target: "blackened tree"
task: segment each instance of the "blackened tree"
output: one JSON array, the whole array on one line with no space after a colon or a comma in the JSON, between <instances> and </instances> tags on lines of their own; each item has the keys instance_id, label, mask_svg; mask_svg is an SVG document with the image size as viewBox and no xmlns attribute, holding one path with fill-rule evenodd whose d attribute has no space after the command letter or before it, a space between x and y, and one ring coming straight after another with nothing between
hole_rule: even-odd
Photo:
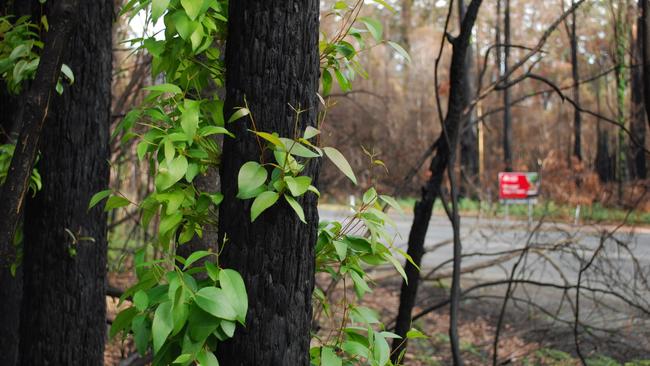
<instances>
[{"instance_id":1,"label":"blackened tree","mask_svg":"<svg viewBox=\"0 0 650 366\"><path fill-rule=\"evenodd\" d=\"M299 131L316 124L319 71L318 33L319 29L319 2L315 0L242 0L230 2L228 36L226 49L227 89L226 110L230 111L247 103L257 126L236 123L232 130L238 138L225 140L220 174L224 199L220 207L219 234L221 243L226 242L221 260L224 266L237 269L245 280L249 296L249 309L245 328L238 329L233 340L222 345L218 350L220 363L224 365L309 365L309 346L311 314L311 299L314 283L314 246L316 242L318 216L315 196L309 195L302 200L307 224L302 224L289 205L282 201L263 213L253 224L250 220L250 202L237 199L237 175L243 162L260 160L260 144L247 128L276 133L284 137L293 137L296 124L296 114L291 107L302 110L297 123ZM312 163L304 172L316 179L319 169L318 164Z\"/></svg>"},{"instance_id":2,"label":"blackened tree","mask_svg":"<svg viewBox=\"0 0 650 366\"><path fill-rule=\"evenodd\" d=\"M64 55L64 62L73 69L77 80L51 103L41 138L39 168L43 182L43 190L27 203L25 215L25 239L23 263L24 279L20 334L20 365L41 365L50 364L75 365L102 364L105 338L106 215L98 208L87 211L88 203L93 194L105 188L108 182L110 103L111 89L113 0L102 0L90 2L79 2L75 15L80 21L76 22Z\"/></svg>"}]
</instances>

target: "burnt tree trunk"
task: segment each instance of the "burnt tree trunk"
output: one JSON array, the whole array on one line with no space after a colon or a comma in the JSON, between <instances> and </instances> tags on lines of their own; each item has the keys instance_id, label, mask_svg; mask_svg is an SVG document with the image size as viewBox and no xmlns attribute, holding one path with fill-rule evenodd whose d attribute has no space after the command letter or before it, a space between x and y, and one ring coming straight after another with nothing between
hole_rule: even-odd
<instances>
[{"instance_id":1,"label":"burnt tree trunk","mask_svg":"<svg viewBox=\"0 0 650 366\"><path fill-rule=\"evenodd\" d=\"M471 109L463 120L461 129L460 148L461 180L461 196L477 197L477 186L479 182L479 162L478 139L478 125L475 107ZM463 77L463 92L467 94L465 98L467 104L475 98L475 76L475 62L473 49L470 45L467 50L465 65L465 71ZM459 23L462 25L462 20L466 12L465 0L458 0Z\"/></svg>"},{"instance_id":2,"label":"burnt tree trunk","mask_svg":"<svg viewBox=\"0 0 650 366\"><path fill-rule=\"evenodd\" d=\"M43 182L43 190L27 202L25 213L24 279L20 334L20 365L99 365L103 363L103 354L106 335L105 310L106 236L106 216L99 207L87 211L88 203L93 194L107 187L109 176L109 138L112 56L112 42L113 0L80 2L73 17L84 20L76 23L64 55L64 60L75 73L76 81L51 103L40 144L41 157L39 168Z\"/></svg>"},{"instance_id":3,"label":"burnt tree trunk","mask_svg":"<svg viewBox=\"0 0 650 366\"><path fill-rule=\"evenodd\" d=\"M511 102L510 89L508 86L507 88L508 80L507 76L503 82L503 86L507 86L503 90L504 113L503 118L503 146L505 171L509 172L513 170L512 144L513 142L512 119L511 114ZM505 0L504 31L504 44L503 75L507 75L509 71L510 45L511 41L510 10L510 0Z\"/></svg>"},{"instance_id":4,"label":"burnt tree trunk","mask_svg":"<svg viewBox=\"0 0 650 366\"><path fill-rule=\"evenodd\" d=\"M601 181L606 182L614 181L614 175L609 146L609 135L607 130L603 126L601 119L597 116L597 150L595 160L596 171ZM600 116L602 112L601 99L601 94L602 82L600 79L595 81L595 90L598 116ZM605 75L605 85L609 84Z\"/></svg>"},{"instance_id":5,"label":"burnt tree trunk","mask_svg":"<svg viewBox=\"0 0 650 366\"><path fill-rule=\"evenodd\" d=\"M636 141L630 143L630 168L631 178L636 179L644 179L647 177L646 160L644 149L646 138L646 116L644 108L644 95L643 72L641 67L633 67L631 70L631 120L630 129ZM631 56L633 65L638 65L643 62L642 53L643 47L641 33L643 26L643 18L639 16L637 24L637 32L631 34L630 40Z\"/></svg>"},{"instance_id":6,"label":"burnt tree trunk","mask_svg":"<svg viewBox=\"0 0 650 366\"><path fill-rule=\"evenodd\" d=\"M283 198L251 223L250 216L251 200L236 199L238 171L244 162L260 160L260 149L254 135L246 130L252 127L249 121L243 119L230 126L237 139L225 138L222 167L220 173L224 199L220 207L219 232L220 242L228 237L220 264L240 271L246 283L249 299L249 310L246 320L246 327L239 327L234 338L219 347L218 352L221 365L230 366L267 365L286 366L309 366L310 327L312 311L311 298L314 285L314 248L317 237L318 214L316 197L311 193L300 199L308 224L303 224ZM258 130L277 133L285 137L293 137L296 114L289 105L306 111L299 116L299 132L317 123L317 94L319 78L318 34L319 30L319 2L315 0L241 0L230 2L228 37L226 45L226 66L228 70L226 82L226 110L232 112L234 107L243 106L246 98ZM316 179L319 171L319 163L311 162L304 173Z\"/></svg>"},{"instance_id":7,"label":"burnt tree trunk","mask_svg":"<svg viewBox=\"0 0 650 366\"><path fill-rule=\"evenodd\" d=\"M573 91L573 98L576 104L580 106L580 95L579 74L578 53L577 32L576 27L577 23L576 16L576 11L573 11L572 14L570 38L571 55L572 75L574 84ZM573 154L577 159L582 160L581 137L581 113L578 108L574 108L574 139ZM572 0L571 6L575 6L575 0Z\"/></svg>"},{"instance_id":8,"label":"burnt tree trunk","mask_svg":"<svg viewBox=\"0 0 650 366\"><path fill-rule=\"evenodd\" d=\"M414 220L409 235L407 252L411 257L416 266L420 266L424 252L425 239L435 200L439 196L441 184L450 159L450 155L458 146L458 137L467 96L463 91L463 81L465 70L465 64L470 38L482 0L472 0L463 19L459 36L452 41L453 51L450 69L450 89L447 113L444 123L444 129L436 143L435 153L429 168L431 175L428 181L421 189L421 198L414 206ZM406 339L405 335L411 327L411 317L416 298L419 281L419 271L412 263L406 262L405 269L408 281L404 281L401 288L399 309L394 332ZM408 344L405 340L395 339L392 346L393 350L392 357L394 362Z\"/></svg>"}]
</instances>

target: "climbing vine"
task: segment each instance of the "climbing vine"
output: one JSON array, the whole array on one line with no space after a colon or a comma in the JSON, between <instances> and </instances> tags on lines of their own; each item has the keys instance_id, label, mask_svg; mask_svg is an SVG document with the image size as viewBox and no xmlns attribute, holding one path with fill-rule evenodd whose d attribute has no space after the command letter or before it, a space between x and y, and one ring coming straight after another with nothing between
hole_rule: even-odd
<instances>
[{"instance_id":1,"label":"climbing vine","mask_svg":"<svg viewBox=\"0 0 650 366\"><path fill-rule=\"evenodd\" d=\"M221 163L221 145L212 137L235 138L226 128L229 123L249 123L260 145L260 159L243 163L238 176L238 199L252 200L251 222L280 199L285 200L304 223L305 215L296 198L309 194L321 195L303 171L309 160L327 158L356 184L354 172L342 154L334 148L320 146L320 128L308 128L301 135L283 136L256 130L254 116L245 104L234 111L224 111L223 102L214 91L224 85L225 73L221 50L226 38L228 5L226 0L130 0L121 12L130 16L145 13L147 25L163 22L165 27L161 34L146 35L129 41L152 56L153 79L164 78L164 83L145 88L149 92L142 104L128 113L112 135L125 143L136 138L138 159L149 162L155 179L155 190L138 203L121 192L107 189L92 196L89 209L104 201L105 211L136 205L141 213L141 222L145 230L154 219L159 221L154 245L162 252L162 258L146 261L144 248L136 253L134 262L137 282L122 295L120 302L130 301L130 305L118 314L111 327L111 336L132 334L137 349L143 355L152 352L154 365L179 364L219 365L214 353L219 343L234 336L237 322L244 325L248 304L244 281L237 271L221 267L218 252L197 251L184 258L176 254L178 247L202 235L206 225L213 224L216 211L223 198L220 192L205 192L198 189L194 179ZM370 290L365 267L389 263L403 274L401 264L392 254L398 253L385 226L391 219L381 211L381 202L397 206L394 200L371 189L364 195L363 204L347 222L321 223L316 251L318 271L330 274L335 281L352 281L359 299ZM381 22L358 16L364 1L356 0L352 2L337 1L331 12L341 19L340 31L331 37L324 33L320 42L323 95L330 94L333 73L342 90L348 90L356 75L366 76L356 56L383 42ZM386 338L393 337L369 310L350 301L340 304L344 309L344 321L336 336L325 339L315 335L317 344L311 351L313 365L369 364L383 366L390 363ZM322 290L316 289L313 297L330 316L333 307ZM396 43L386 42L405 57L409 56ZM321 98L324 107L319 118L319 127L326 114L327 103ZM368 235L356 235L360 227L368 229ZM376 0L380 6L391 9L387 2ZM303 111L295 107L296 121ZM272 156L272 160L264 162L263 156Z\"/></svg>"}]
</instances>

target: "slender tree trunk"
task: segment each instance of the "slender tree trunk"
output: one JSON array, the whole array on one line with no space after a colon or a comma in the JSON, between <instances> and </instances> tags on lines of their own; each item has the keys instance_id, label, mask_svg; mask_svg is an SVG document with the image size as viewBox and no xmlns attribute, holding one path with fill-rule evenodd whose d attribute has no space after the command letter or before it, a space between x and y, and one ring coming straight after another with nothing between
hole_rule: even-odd
<instances>
[{"instance_id":1,"label":"slender tree trunk","mask_svg":"<svg viewBox=\"0 0 650 366\"><path fill-rule=\"evenodd\" d=\"M572 77L574 83L573 94L573 98L576 104L580 105L579 67L578 58L578 53L577 32L576 28L577 24L576 13L575 10L572 14L570 41L571 51ZM581 112L576 108L574 108L574 138L573 155L580 160L582 160L581 137ZM576 0L572 0L571 5L574 6Z\"/></svg>"},{"instance_id":2,"label":"slender tree trunk","mask_svg":"<svg viewBox=\"0 0 650 366\"><path fill-rule=\"evenodd\" d=\"M511 114L511 103L510 88L506 87L503 91L504 112L503 121L503 145L504 157L505 171L509 172L513 170L512 144L513 142L512 119ZM510 11L510 0L505 0L504 31L504 41L505 45L504 52L504 76L509 72L510 44L511 42ZM506 86L508 83L508 77L503 82Z\"/></svg>"},{"instance_id":3,"label":"slender tree trunk","mask_svg":"<svg viewBox=\"0 0 650 366\"><path fill-rule=\"evenodd\" d=\"M462 116L467 102L467 94L462 92L466 57L471 35L482 0L472 0L468 6L466 15L463 20L459 36L452 42L453 52L450 70L450 91L448 103L448 112L444 122L444 129L436 143L435 153L429 168L431 175L426 184L422 187L420 200L414 206L414 220L409 235L408 248L407 252L418 267L421 263L424 252L425 239L435 200L439 196L441 184L450 159L450 155L458 146L458 139ZM398 313L394 332L405 339L394 339L392 357L395 361L407 344L405 336L411 326L411 317L416 298L420 274L416 267L407 261L405 269L408 281L402 283ZM460 355L455 354L454 361L455 366L461 364Z\"/></svg>"},{"instance_id":4,"label":"slender tree trunk","mask_svg":"<svg viewBox=\"0 0 650 366\"><path fill-rule=\"evenodd\" d=\"M245 327L239 327L231 341L225 343L218 349L221 365L232 366L266 365L275 366L308 366L312 308L311 299L314 283L314 248L317 238L318 215L315 196L310 193L301 200L308 224L303 224L285 201L281 199L252 223L250 219L251 201L237 199L237 175L244 162L260 160L260 150L255 137L246 128L253 128L248 121L241 120L231 126L237 139L225 139L221 178L224 200L220 207L219 233L220 243L227 238L220 264L239 270L246 282L249 298L249 310ZM319 71L318 33L319 29L319 2L315 0L240 0L230 2L228 39L226 45L227 89L226 110L232 112L234 107L243 106L245 97L256 122L258 131L277 132L280 136L293 137L296 114L289 105L304 110L299 119L299 131L316 124ZM311 162L304 173L317 180L319 163Z\"/></svg>"},{"instance_id":5,"label":"slender tree trunk","mask_svg":"<svg viewBox=\"0 0 650 366\"><path fill-rule=\"evenodd\" d=\"M51 103L40 144L41 157L39 168L43 182L43 190L27 202L25 213L24 290L20 329L20 365L102 365L106 329L105 316L106 216L99 207L88 211L88 203L93 194L107 187L109 175L108 167L112 55L112 42L113 0L102 0L90 2L80 2L73 17L84 20L76 24L63 59L74 72L76 81Z\"/></svg>"},{"instance_id":6,"label":"slender tree trunk","mask_svg":"<svg viewBox=\"0 0 650 366\"><path fill-rule=\"evenodd\" d=\"M476 109L474 107L464 120L461 128L460 149L461 178L461 196L477 197L477 192L476 187L479 181L478 131L478 125L476 115ZM463 92L467 94L465 98L468 102L475 98L475 87L476 70L475 68L473 47L470 45L467 50L463 86ZM458 0L459 25L462 21L466 12L465 0Z\"/></svg>"},{"instance_id":7,"label":"slender tree trunk","mask_svg":"<svg viewBox=\"0 0 650 366\"><path fill-rule=\"evenodd\" d=\"M613 180L611 161L609 147L609 136L607 131L603 127L601 119L597 117L597 149L595 165L596 167L596 171L601 181L608 182ZM600 79L595 82L596 86L595 95L596 93L597 112L600 116L602 112L601 93L602 83ZM607 87L608 82L606 77L605 80L605 84Z\"/></svg>"},{"instance_id":8,"label":"slender tree trunk","mask_svg":"<svg viewBox=\"0 0 650 366\"><path fill-rule=\"evenodd\" d=\"M646 162L644 149L646 137L646 116L644 108L644 96L643 71L641 67L633 67L631 71L631 124L630 129L640 146L634 144L630 144L631 172L631 177L637 179L643 179L647 178ZM637 65L642 64L643 60L642 53L643 47L641 34L643 26L643 18L639 17L637 23L637 31L632 33L630 39L630 45L632 61L632 65Z\"/></svg>"},{"instance_id":9,"label":"slender tree trunk","mask_svg":"<svg viewBox=\"0 0 650 366\"><path fill-rule=\"evenodd\" d=\"M626 22L627 7L620 5L615 16L615 58L616 62L615 75L616 81L617 121L621 127L625 127L626 123L625 108L625 97L627 86L625 71L627 39ZM617 133L616 154L616 178L618 186L618 200L621 204L623 200L623 187L624 183L628 178L628 165L626 142L626 135L623 129L619 128Z\"/></svg>"},{"instance_id":10,"label":"slender tree trunk","mask_svg":"<svg viewBox=\"0 0 650 366\"><path fill-rule=\"evenodd\" d=\"M641 20L639 30L641 33L642 50L643 70L643 77L645 109L647 117L646 120L650 125L650 7L649 0L639 0L641 11Z\"/></svg>"}]
</instances>

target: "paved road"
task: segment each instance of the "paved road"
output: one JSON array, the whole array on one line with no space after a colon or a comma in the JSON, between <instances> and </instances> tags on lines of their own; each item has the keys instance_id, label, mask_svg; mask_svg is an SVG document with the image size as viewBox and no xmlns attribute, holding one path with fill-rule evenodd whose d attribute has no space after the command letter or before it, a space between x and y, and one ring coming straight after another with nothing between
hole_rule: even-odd
<instances>
[{"instance_id":1,"label":"paved road","mask_svg":"<svg viewBox=\"0 0 650 366\"><path fill-rule=\"evenodd\" d=\"M539 255L539 251L531 252L519 267L519 277L549 283L575 285L581 267L587 263L601 243L604 230L612 231L614 227L583 226L575 227L571 225L552 223L544 223L533 233L525 221L480 220L475 217L463 217L461 225L461 233L464 257L463 268L469 268L503 256L512 251L524 247L529 239L531 247L536 249L550 245L563 246L565 250L546 251ZM617 292L633 295L650 305L650 289L647 282L641 281L641 273L650 279L650 230L639 228L621 228L614 234L604 239L604 243L591 267L583 275L583 285L606 289L608 283L613 284ZM449 272L451 267L443 264L452 258L452 229L446 217L434 216L430 223L425 244L430 249L423 259L422 272L426 273L442 265L435 273ZM506 279L518 258L517 252L511 258L497 265L474 272L468 278L484 281L496 281ZM396 224L396 245L405 249L412 220L412 214L390 214ZM348 214L344 209L321 209L321 218L326 220L339 219ZM554 303L558 299L548 299ZM449 243L440 247L443 242Z\"/></svg>"}]
</instances>

